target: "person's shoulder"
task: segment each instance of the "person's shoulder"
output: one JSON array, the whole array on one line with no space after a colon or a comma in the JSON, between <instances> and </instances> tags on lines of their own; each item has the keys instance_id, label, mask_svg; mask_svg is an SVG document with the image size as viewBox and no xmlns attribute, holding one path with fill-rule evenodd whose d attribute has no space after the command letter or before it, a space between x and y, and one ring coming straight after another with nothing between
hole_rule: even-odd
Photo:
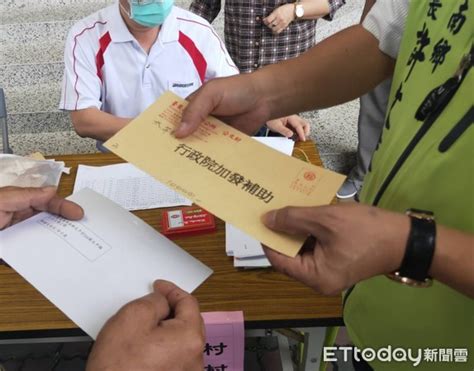
<instances>
[{"instance_id":1,"label":"person's shoulder","mask_svg":"<svg viewBox=\"0 0 474 371\"><path fill-rule=\"evenodd\" d=\"M116 4L115 4L99 10L78 21L70 28L69 33L69 38L74 39L80 36L85 35L95 35L102 34L106 28L111 16L113 16L113 9Z\"/></svg>"},{"instance_id":2,"label":"person's shoulder","mask_svg":"<svg viewBox=\"0 0 474 371\"><path fill-rule=\"evenodd\" d=\"M223 48L222 42L216 31L210 23L202 17L184 9L175 6L173 12L178 24L179 31L191 38L201 51L211 52L219 47L219 50Z\"/></svg>"},{"instance_id":3,"label":"person's shoulder","mask_svg":"<svg viewBox=\"0 0 474 371\"><path fill-rule=\"evenodd\" d=\"M209 32L215 32L213 28L209 22L200 16L182 8L174 6L173 13L177 20L179 24L179 29L185 29L198 32L205 32L206 29L208 33Z\"/></svg>"}]
</instances>

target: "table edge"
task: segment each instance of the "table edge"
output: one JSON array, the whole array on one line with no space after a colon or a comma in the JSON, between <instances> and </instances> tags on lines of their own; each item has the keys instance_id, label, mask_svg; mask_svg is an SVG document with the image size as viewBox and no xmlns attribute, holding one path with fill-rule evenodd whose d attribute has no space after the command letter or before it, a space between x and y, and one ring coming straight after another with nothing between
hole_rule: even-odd
<instances>
[{"instance_id":1,"label":"table edge","mask_svg":"<svg viewBox=\"0 0 474 371\"><path fill-rule=\"evenodd\" d=\"M321 327L344 326L343 317L329 317L327 318L299 319L287 320L269 320L247 321L243 322L246 330L259 329L296 328L313 327ZM89 337L84 331L79 328L71 328L69 329L54 329L32 330L4 331L0 333L0 340L38 339L76 337Z\"/></svg>"}]
</instances>

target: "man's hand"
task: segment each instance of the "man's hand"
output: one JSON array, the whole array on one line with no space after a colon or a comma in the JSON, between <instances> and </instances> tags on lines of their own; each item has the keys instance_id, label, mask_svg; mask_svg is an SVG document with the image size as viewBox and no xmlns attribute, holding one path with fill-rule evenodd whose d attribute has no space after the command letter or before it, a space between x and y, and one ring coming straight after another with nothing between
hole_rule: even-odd
<instances>
[{"instance_id":1,"label":"man's hand","mask_svg":"<svg viewBox=\"0 0 474 371\"><path fill-rule=\"evenodd\" d=\"M305 141L310 132L310 125L308 121L301 117L297 115L291 115L279 119L267 121L266 125L271 131L281 133L279 134L283 135L288 138L293 137L295 130L300 141Z\"/></svg>"},{"instance_id":2,"label":"man's hand","mask_svg":"<svg viewBox=\"0 0 474 371\"><path fill-rule=\"evenodd\" d=\"M271 29L274 34L279 34L284 31L295 18L295 4L286 4L275 8L270 15L263 19L264 24Z\"/></svg>"},{"instance_id":3,"label":"man's hand","mask_svg":"<svg viewBox=\"0 0 474 371\"><path fill-rule=\"evenodd\" d=\"M208 116L212 114L228 124L249 135L254 133L269 119L270 112L264 96L259 90L260 81L256 74L244 74L225 78L217 78L210 81L203 85L199 90L187 97L190 103L184 110L181 124L174 133L177 138L183 138L191 135Z\"/></svg>"},{"instance_id":4,"label":"man's hand","mask_svg":"<svg viewBox=\"0 0 474 371\"><path fill-rule=\"evenodd\" d=\"M315 207L288 207L265 214L263 220L268 228L278 231L296 235L313 236L308 239L300 254L293 258L282 255L265 247L265 253L275 269L284 273L309 286L319 292L330 295L337 294L362 280L378 275L392 272L400 267L406 245L410 224L408 216L358 204L346 204L342 205Z\"/></svg>"},{"instance_id":5,"label":"man's hand","mask_svg":"<svg viewBox=\"0 0 474 371\"><path fill-rule=\"evenodd\" d=\"M0 230L28 218L41 211L45 211L62 216L71 220L78 220L82 218L84 213L80 206L70 201L64 199L57 196L55 187L32 188L8 187L0 188Z\"/></svg>"},{"instance_id":6,"label":"man's hand","mask_svg":"<svg viewBox=\"0 0 474 371\"><path fill-rule=\"evenodd\" d=\"M118 311L104 326L98 336L89 358L86 371L151 371L162 370L185 371L203 371L203 351L205 343L205 334L203 321L200 314L198 302L195 298L168 281L156 281L154 285L154 292L150 294L127 304Z\"/></svg>"}]
</instances>

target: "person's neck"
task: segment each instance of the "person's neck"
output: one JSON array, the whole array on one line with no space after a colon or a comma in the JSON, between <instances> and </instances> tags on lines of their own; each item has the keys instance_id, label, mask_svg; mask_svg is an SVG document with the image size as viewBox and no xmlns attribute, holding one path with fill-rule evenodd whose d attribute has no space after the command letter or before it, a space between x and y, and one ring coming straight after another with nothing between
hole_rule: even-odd
<instances>
[{"instance_id":1,"label":"person's neck","mask_svg":"<svg viewBox=\"0 0 474 371\"><path fill-rule=\"evenodd\" d=\"M126 25L130 32L134 37L143 49L147 54L149 53L158 36L160 30L160 26L155 27L151 28L143 26L134 21L126 14L124 10L120 7L120 12L123 19Z\"/></svg>"}]
</instances>

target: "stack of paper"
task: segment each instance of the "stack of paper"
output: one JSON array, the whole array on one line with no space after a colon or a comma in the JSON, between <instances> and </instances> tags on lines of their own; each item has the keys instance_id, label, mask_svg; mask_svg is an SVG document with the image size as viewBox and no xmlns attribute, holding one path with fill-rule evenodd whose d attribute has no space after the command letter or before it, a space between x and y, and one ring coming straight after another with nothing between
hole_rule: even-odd
<instances>
[{"instance_id":1,"label":"stack of paper","mask_svg":"<svg viewBox=\"0 0 474 371\"><path fill-rule=\"evenodd\" d=\"M192 202L161 183L129 163L111 165L97 167L93 166L79 165L75 181L74 194L85 188L89 188L113 201L128 210L140 210L183 205L190 206Z\"/></svg>"},{"instance_id":2,"label":"stack of paper","mask_svg":"<svg viewBox=\"0 0 474 371\"><path fill-rule=\"evenodd\" d=\"M250 268L267 267L272 266L265 255L260 242L227 222L226 227L226 252L228 256L234 256L234 266L237 267ZM291 156L293 151L294 143L293 141L285 138L275 137L255 137L256 140L274 149Z\"/></svg>"}]
</instances>

